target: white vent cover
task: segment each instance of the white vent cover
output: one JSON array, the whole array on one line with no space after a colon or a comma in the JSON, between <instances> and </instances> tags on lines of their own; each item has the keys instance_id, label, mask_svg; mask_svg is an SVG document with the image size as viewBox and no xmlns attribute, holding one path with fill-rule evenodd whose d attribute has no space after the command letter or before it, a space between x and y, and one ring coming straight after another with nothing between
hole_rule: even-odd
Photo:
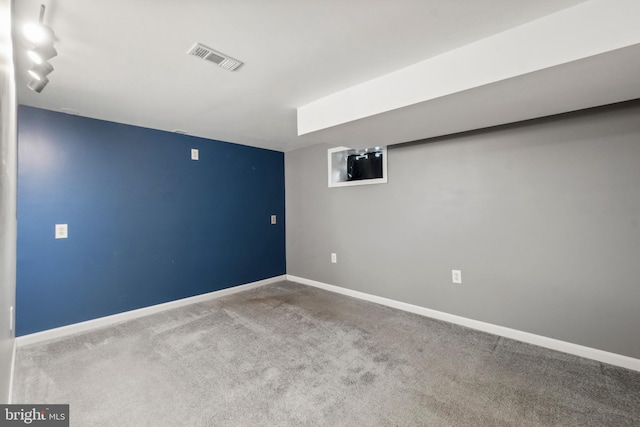
<instances>
[{"instance_id":1,"label":"white vent cover","mask_svg":"<svg viewBox=\"0 0 640 427\"><path fill-rule=\"evenodd\" d=\"M213 63L229 71L233 71L239 68L243 63L228 56L212 49L199 43L194 44L187 52L188 55L195 56Z\"/></svg>"}]
</instances>

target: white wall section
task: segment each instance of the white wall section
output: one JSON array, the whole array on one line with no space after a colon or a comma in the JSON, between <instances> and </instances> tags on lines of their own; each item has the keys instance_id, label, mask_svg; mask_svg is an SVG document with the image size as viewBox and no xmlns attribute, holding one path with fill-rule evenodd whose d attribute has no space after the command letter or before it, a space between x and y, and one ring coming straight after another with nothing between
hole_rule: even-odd
<instances>
[{"instance_id":1,"label":"white wall section","mask_svg":"<svg viewBox=\"0 0 640 427\"><path fill-rule=\"evenodd\" d=\"M348 88L300 107L297 111L298 134L303 135L421 103L425 103L444 97L478 88L555 67L640 44L640 28L637 24L637 18L640 14L640 2L632 0L591 0L437 56L366 82ZM556 78L552 81L536 82L532 85L531 79L523 79L519 88L523 96L531 92L544 94L552 97L562 90L566 78ZM580 109L628 99L602 99L597 91L582 92ZM549 110L546 114L524 103L520 120L567 111ZM581 80L594 79L593 85L597 86L603 76L580 75ZM573 68L567 67L565 76L569 81L575 79ZM471 124L456 131L473 129L475 125ZM617 63L619 58L612 56L611 61ZM495 114L496 120L500 119L501 114ZM483 126L499 124L497 121ZM486 99L486 91L481 96Z\"/></svg>"},{"instance_id":2,"label":"white wall section","mask_svg":"<svg viewBox=\"0 0 640 427\"><path fill-rule=\"evenodd\" d=\"M11 32L12 23L11 16L11 0L0 0L0 403L8 402L10 397L11 376L13 363L15 328L11 328L14 322L10 319L13 314L11 307L15 305L16 239L17 142L16 131L16 91L13 58L13 48Z\"/></svg>"}]
</instances>

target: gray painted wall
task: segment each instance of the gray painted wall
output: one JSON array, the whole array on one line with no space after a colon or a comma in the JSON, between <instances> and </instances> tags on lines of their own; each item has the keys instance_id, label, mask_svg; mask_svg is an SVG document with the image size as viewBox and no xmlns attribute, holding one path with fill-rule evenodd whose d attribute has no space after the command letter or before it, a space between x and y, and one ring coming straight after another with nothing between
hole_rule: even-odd
<instances>
[{"instance_id":1,"label":"gray painted wall","mask_svg":"<svg viewBox=\"0 0 640 427\"><path fill-rule=\"evenodd\" d=\"M10 0L0 0L0 45L4 46L0 55L0 402L6 403L9 398L9 387L14 337L14 333L10 331L9 307L15 305L16 232L16 179L17 175L16 150L16 113L15 84L12 57L12 49L6 49L11 43Z\"/></svg>"},{"instance_id":2,"label":"gray painted wall","mask_svg":"<svg viewBox=\"0 0 640 427\"><path fill-rule=\"evenodd\" d=\"M388 147L389 184L327 189L327 145L286 152L287 269L289 274L511 328L634 357L640 357L640 131L640 101L417 143ZM451 269L462 269L462 285L451 284ZM330 252L337 252L338 264L330 263Z\"/></svg>"}]
</instances>

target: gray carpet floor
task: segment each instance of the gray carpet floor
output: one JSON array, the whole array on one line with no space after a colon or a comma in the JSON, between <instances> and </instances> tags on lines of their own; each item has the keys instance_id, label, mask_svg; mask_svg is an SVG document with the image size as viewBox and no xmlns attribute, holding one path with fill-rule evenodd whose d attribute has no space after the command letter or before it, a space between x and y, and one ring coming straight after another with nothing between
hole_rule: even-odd
<instances>
[{"instance_id":1,"label":"gray carpet floor","mask_svg":"<svg viewBox=\"0 0 640 427\"><path fill-rule=\"evenodd\" d=\"M283 282L121 323L114 326L19 348L17 355L13 403L70 403L71 426L583 426L640 426L640 373L553 351L290 282Z\"/></svg>"}]
</instances>

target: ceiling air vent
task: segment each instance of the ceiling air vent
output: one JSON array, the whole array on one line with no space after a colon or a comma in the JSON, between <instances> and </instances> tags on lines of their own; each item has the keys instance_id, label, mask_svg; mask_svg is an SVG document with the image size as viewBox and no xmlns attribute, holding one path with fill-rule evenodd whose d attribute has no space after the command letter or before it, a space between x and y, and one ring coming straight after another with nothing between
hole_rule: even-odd
<instances>
[{"instance_id":1,"label":"ceiling air vent","mask_svg":"<svg viewBox=\"0 0 640 427\"><path fill-rule=\"evenodd\" d=\"M194 44L187 52L188 55L195 56L213 63L229 71L233 71L239 68L243 63L228 56L214 50L199 43Z\"/></svg>"}]
</instances>

